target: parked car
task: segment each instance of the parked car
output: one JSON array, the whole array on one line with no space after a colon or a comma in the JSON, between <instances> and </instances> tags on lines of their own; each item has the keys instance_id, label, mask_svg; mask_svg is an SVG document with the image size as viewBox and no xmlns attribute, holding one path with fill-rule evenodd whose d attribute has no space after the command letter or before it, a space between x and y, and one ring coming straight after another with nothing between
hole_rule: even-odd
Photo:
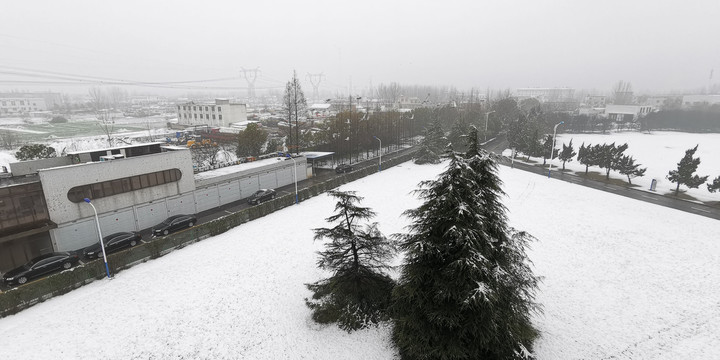
<instances>
[{"instance_id":1,"label":"parked car","mask_svg":"<svg viewBox=\"0 0 720 360\"><path fill-rule=\"evenodd\" d=\"M353 171L353 167L351 165L347 164L339 164L335 169L336 173L345 173Z\"/></svg>"},{"instance_id":2,"label":"parked car","mask_svg":"<svg viewBox=\"0 0 720 360\"><path fill-rule=\"evenodd\" d=\"M268 200L274 199L276 195L276 194L275 190L271 189L260 189L251 196L248 199L248 203L252 205L256 205Z\"/></svg>"},{"instance_id":3,"label":"parked car","mask_svg":"<svg viewBox=\"0 0 720 360\"><path fill-rule=\"evenodd\" d=\"M132 247L138 244L141 240L141 235L137 232L119 232L103 237L103 242L106 254L112 253L127 247ZM102 258L103 254L101 250L101 245L99 241L98 243L94 244L83 249L83 253L84 257L89 259L96 258Z\"/></svg>"},{"instance_id":4,"label":"parked car","mask_svg":"<svg viewBox=\"0 0 720 360\"><path fill-rule=\"evenodd\" d=\"M159 224L154 226L151 232L153 236L164 236L181 229L192 227L198 221L194 215L175 215L168 218Z\"/></svg>"},{"instance_id":5,"label":"parked car","mask_svg":"<svg viewBox=\"0 0 720 360\"><path fill-rule=\"evenodd\" d=\"M19 267L9 271L3 274L3 280L8 285L15 284L24 285L28 280L60 270L67 269L78 263L79 257L76 253L70 252L53 252L36 257L25 264Z\"/></svg>"}]
</instances>

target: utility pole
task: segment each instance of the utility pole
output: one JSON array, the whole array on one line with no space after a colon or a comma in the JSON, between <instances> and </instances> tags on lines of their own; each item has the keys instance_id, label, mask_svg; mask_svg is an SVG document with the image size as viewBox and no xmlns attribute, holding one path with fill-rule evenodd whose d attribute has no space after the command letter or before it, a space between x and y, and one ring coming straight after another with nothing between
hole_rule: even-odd
<instances>
[{"instance_id":1,"label":"utility pole","mask_svg":"<svg viewBox=\"0 0 720 360\"><path fill-rule=\"evenodd\" d=\"M244 77L248 85L248 99L252 101L255 97L255 88L254 84L260 71L259 66L254 69L249 69L241 68L241 71L244 75Z\"/></svg>"},{"instance_id":2,"label":"utility pole","mask_svg":"<svg viewBox=\"0 0 720 360\"><path fill-rule=\"evenodd\" d=\"M319 96L319 86L324 76L324 73L314 74L307 73L307 77L313 87L313 99L317 101L320 97Z\"/></svg>"}]
</instances>

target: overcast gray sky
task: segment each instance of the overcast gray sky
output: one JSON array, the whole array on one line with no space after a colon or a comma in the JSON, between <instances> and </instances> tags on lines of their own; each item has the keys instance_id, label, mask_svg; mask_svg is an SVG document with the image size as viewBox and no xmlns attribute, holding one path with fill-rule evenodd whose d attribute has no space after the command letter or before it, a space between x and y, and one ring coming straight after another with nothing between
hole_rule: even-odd
<instances>
[{"instance_id":1,"label":"overcast gray sky","mask_svg":"<svg viewBox=\"0 0 720 360\"><path fill-rule=\"evenodd\" d=\"M282 87L296 69L302 79L308 73L325 73L321 89L345 93L351 81L354 89L390 82L427 85L452 85L461 88L571 87L607 91L619 80L631 81L636 90L665 91L707 87L711 69L720 72L720 0L675 1L651 0L598 1L566 0L470 1L466 0L422 1L414 0L310 1L165 1L133 0L111 1L26 0L3 2L0 14L0 67L0 90L27 88L16 81L63 81L67 80L9 75L13 68L152 82L179 81L237 77L241 67L263 71L255 87ZM215 84L223 86L246 85L240 79ZM39 87L53 89L48 83Z\"/></svg>"}]
</instances>

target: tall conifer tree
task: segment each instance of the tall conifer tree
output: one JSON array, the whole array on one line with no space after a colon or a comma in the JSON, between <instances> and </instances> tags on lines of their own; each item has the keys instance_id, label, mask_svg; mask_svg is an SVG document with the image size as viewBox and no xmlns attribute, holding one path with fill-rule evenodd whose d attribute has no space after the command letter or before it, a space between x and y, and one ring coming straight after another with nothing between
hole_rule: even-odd
<instances>
[{"instance_id":1,"label":"tall conifer tree","mask_svg":"<svg viewBox=\"0 0 720 360\"><path fill-rule=\"evenodd\" d=\"M499 200L504 195L497 173L497 158L479 149L475 129L470 129L466 159L453 152L448 152L449 166L436 180L422 182L417 192L424 201L421 207L404 212L412 219L408 234L400 234L401 248L406 251L406 258L398 285L393 292L393 313L395 320L393 338L403 359L532 359L532 344L538 332L530 322L530 314L539 309L534 299L538 278L533 275L525 251L531 235L513 230L507 225L506 210Z\"/></svg>"}]
</instances>

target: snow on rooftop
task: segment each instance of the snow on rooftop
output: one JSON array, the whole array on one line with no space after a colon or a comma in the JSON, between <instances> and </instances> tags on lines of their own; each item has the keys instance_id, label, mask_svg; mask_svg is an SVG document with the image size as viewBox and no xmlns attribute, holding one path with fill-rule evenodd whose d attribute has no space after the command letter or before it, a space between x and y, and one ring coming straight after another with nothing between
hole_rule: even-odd
<instances>
[{"instance_id":1,"label":"snow on rooftop","mask_svg":"<svg viewBox=\"0 0 720 360\"><path fill-rule=\"evenodd\" d=\"M195 180L211 179L212 178L248 170L255 168L261 167L266 165L270 165L284 160L284 158L273 157L271 158L248 162L221 168L211 170L198 173L194 175Z\"/></svg>"}]
</instances>

